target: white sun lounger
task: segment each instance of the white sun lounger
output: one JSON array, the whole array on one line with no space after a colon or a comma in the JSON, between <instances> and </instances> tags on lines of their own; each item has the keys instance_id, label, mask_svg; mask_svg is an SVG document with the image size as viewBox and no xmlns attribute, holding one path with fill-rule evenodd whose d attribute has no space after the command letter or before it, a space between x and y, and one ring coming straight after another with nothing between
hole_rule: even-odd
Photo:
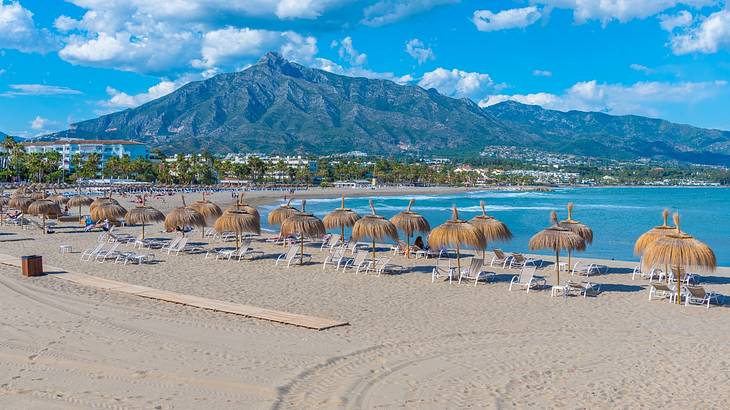
<instances>
[{"instance_id":1,"label":"white sun lounger","mask_svg":"<svg viewBox=\"0 0 730 410\"><path fill-rule=\"evenodd\" d=\"M547 283L545 278L535 275L537 267L535 266L524 266L519 274L514 276L510 282L509 291L511 291L513 287L519 287L526 288L527 293L529 293L529 290L538 286L539 285L543 286Z\"/></svg>"},{"instance_id":2,"label":"white sun lounger","mask_svg":"<svg viewBox=\"0 0 730 410\"><path fill-rule=\"evenodd\" d=\"M702 286L685 286L685 305L688 306L691 304L704 305L709 309L712 302L718 303L719 299L719 295L713 292L709 292L705 290Z\"/></svg>"},{"instance_id":3,"label":"white sun lounger","mask_svg":"<svg viewBox=\"0 0 730 410\"><path fill-rule=\"evenodd\" d=\"M470 263L468 267L460 272L458 284L460 284L464 278L468 280L474 279L474 286L477 286L479 279L483 277L486 279L491 276L495 276L495 273L491 272L486 272L483 270L484 260L480 258L472 258Z\"/></svg>"},{"instance_id":4,"label":"white sun lounger","mask_svg":"<svg viewBox=\"0 0 730 410\"><path fill-rule=\"evenodd\" d=\"M311 261L311 255L307 254L300 255L299 253L300 249L300 245L292 245L286 254L281 254L276 261L275 266L278 266L279 262L286 260L287 264L287 268L291 266L292 262L304 263L306 258L306 261Z\"/></svg>"},{"instance_id":5,"label":"white sun lounger","mask_svg":"<svg viewBox=\"0 0 730 410\"><path fill-rule=\"evenodd\" d=\"M81 254L80 260L84 262L88 262L95 258L97 254L101 251L104 245L104 242L100 242L93 248L88 249L84 250Z\"/></svg>"}]
</instances>

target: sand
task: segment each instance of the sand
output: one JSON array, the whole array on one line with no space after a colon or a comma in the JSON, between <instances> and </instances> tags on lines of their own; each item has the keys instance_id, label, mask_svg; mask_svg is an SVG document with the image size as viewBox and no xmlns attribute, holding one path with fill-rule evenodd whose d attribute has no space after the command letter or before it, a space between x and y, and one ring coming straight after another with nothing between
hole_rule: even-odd
<instances>
[{"instance_id":1,"label":"sand","mask_svg":"<svg viewBox=\"0 0 730 410\"><path fill-rule=\"evenodd\" d=\"M648 301L647 280L631 280L628 262L606 261L613 273L590 278L605 290L597 297L550 298L549 289L532 293L506 291L514 270L492 269L499 274L494 283L431 283L432 260L408 260L398 255L393 261L410 268L403 275L358 275L321 269L325 253L309 245L313 265L275 268L274 260L282 247L259 242L253 244L267 255L255 261L206 261L201 253L171 256L155 251L160 262L149 266L81 263L78 252L96 243L98 233L74 233L66 227L51 235L9 227L0 227L0 252L9 255L42 254L46 263L73 271L161 289L292 312L348 321L350 325L320 332L77 286L53 277L21 278L17 269L0 265L0 327L3 337L0 341L0 408L14 409L117 408L235 409L247 408L549 408L726 408L730 402L730 346L727 342L728 309L676 306L660 300ZM704 279L707 288L730 295L730 269L722 268ZM279 193L251 193L248 201L262 203ZM177 200L151 201L152 206L168 210ZM168 237L157 224L146 231L153 237ZM75 253L59 254L59 244L72 244ZM121 229L136 236L138 227ZM205 247L223 247L231 243L214 243ZM549 269L541 273L553 279Z\"/></svg>"}]
</instances>

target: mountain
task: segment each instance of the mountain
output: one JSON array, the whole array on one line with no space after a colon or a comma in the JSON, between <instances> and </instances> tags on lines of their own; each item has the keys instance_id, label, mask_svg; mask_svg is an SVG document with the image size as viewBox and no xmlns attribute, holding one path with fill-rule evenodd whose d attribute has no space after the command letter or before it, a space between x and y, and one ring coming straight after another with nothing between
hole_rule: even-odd
<instances>
[{"instance_id":1,"label":"mountain","mask_svg":"<svg viewBox=\"0 0 730 410\"><path fill-rule=\"evenodd\" d=\"M55 138L136 139L169 152L189 152L204 149L217 153L252 151L271 153L299 153L326 154L357 150L378 154L399 154L413 152L422 154L465 155L477 153L488 145L523 146L558 152L617 158L659 157L707 162L730 163L730 132L708 130L636 116L617 117L599 113L562 112L511 102L481 108L471 100L446 97L435 90L381 80L348 77L306 67L286 60L276 53L268 53L256 64L240 72L221 74L206 80L189 83L172 93L138 107L73 124L71 129L48 136Z\"/></svg>"},{"instance_id":2,"label":"mountain","mask_svg":"<svg viewBox=\"0 0 730 410\"><path fill-rule=\"evenodd\" d=\"M692 162L717 163L725 163L730 157L730 132L726 131L697 128L692 126L672 123L664 120L631 115L616 116L595 112L572 111L566 112L544 109L540 107L507 101L484 109L510 127L528 135L539 136L551 151L571 153L575 154L628 159L643 157L647 158L660 157Z\"/></svg>"}]
</instances>

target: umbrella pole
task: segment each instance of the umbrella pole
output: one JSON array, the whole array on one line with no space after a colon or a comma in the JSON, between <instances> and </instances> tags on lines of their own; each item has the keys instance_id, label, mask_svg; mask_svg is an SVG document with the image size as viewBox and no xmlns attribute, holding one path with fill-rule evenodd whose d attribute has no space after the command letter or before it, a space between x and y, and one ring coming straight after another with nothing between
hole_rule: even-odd
<instances>
[{"instance_id":1,"label":"umbrella pole","mask_svg":"<svg viewBox=\"0 0 730 410\"><path fill-rule=\"evenodd\" d=\"M343 245L345 241L344 232L344 226L345 225L341 226L341 240L343 243Z\"/></svg>"},{"instance_id":2,"label":"umbrella pole","mask_svg":"<svg viewBox=\"0 0 730 410\"><path fill-rule=\"evenodd\" d=\"M556 250L556 259L555 268L557 275L557 284L559 287L560 283L560 278L559 259L559 250Z\"/></svg>"},{"instance_id":3,"label":"umbrella pole","mask_svg":"<svg viewBox=\"0 0 730 410\"><path fill-rule=\"evenodd\" d=\"M677 269L677 273L676 284L677 289L676 300L676 304L681 305L681 269L678 265Z\"/></svg>"},{"instance_id":4,"label":"umbrella pole","mask_svg":"<svg viewBox=\"0 0 730 410\"><path fill-rule=\"evenodd\" d=\"M300 233L300 265L303 265L303 248L304 238L302 233Z\"/></svg>"},{"instance_id":5,"label":"umbrella pole","mask_svg":"<svg viewBox=\"0 0 730 410\"><path fill-rule=\"evenodd\" d=\"M145 238L145 233L144 231L145 225L146 224L142 223L142 240L146 239Z\"/></svg>"},{"instance_id":6,"label":"umbrella pole","mask_svg":"<svg viewBox=\"0 0 730 410\"><path fill-rule=\"evenodd\" d=\"M373 238L372 247L372 258L374 262L375 260L375 242Z\"/></svg>"},{"instance_id":7,"label":"umbrella pole","mask_svg":"<svg viewBox=\"0 0 730 410\"><path fill-rule=\"evenodd\" d=\"M568 251L568 263L567 268L569 272L571 269L571 261L572 251L570 248Z\"/></svg>"},{"instance_id":8,"label":"umbrella pole","mask_svg":"<svg viewBox=\"0 0 730 410\"><path fill-rule=\"evenodd\" d=\"M79 207L79 221L83 221L82 220L81 208L82 208L80 204Z\"/></svg>"},{"instance_id":9,"label":"umbrella pole","mask_svg":"<svg viewBox=\"0 0 730 410\"><path fill-rule=\"evenodd\" d=\"M238 249L240 245L239 244L239 239L240 233L238 232L236 232L236 248Z\"/></svg>"},{"instance_id":10,"label":"umbrella pole","mask_svg":"<svg viewBox=\"0 0 730 410\"><path fill-rule=\"evenodd\" d=\"M410 234L411 233L407 234L407 243L406 254L406 258L409 259L410 257Z\"/></svg>"}]
</instances>

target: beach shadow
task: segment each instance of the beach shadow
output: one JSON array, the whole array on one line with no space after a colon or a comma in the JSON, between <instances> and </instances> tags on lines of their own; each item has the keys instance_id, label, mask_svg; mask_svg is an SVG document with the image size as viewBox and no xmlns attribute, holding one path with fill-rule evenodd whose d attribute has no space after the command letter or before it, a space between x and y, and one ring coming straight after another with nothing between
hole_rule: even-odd
<instances>
[{"instance_id":1,"label":"beach shadow","mask_svg":"<svg viewBox=\"0 0 730 410\"><path fill-rule=\"evenodd\" d=\"M730 277L710 276L699 276L699 282L700 284L704 284L723 285L730 284Z\"/></svg>"},{"instance_id":2,"label":"beach shadow","mask_svg":"<svg viewBox=\"0 0 730 410\"><path fill-rule=\"evenodd\" d=\"M618 292L625 293L640 292L646 290L645 286L632 285L616 284L600 284L601 293L610 292Z\"/></svg>"},{"instance_id":3,"label":"beach shadow","mask_svg":"<svg viewBox=\"0 0 730 410\"><path fill-rule=\"evenodd\" d=\"M605 273L606 274L631 274L633 273L633 269L629 268L613 268L609 267Z\"/></svg>"},{"instance_id":4,"label":"beach shadow","mask_svg":"<svg viewBox=\"0 0 730 410\"><path fill-rule=\"evenodd\" d=\"M0 242L14 242L29 241L33 241L36 239L34 238L18 238L16 239L4 239L0 240Z\"/></svg>"}]
</instances>

